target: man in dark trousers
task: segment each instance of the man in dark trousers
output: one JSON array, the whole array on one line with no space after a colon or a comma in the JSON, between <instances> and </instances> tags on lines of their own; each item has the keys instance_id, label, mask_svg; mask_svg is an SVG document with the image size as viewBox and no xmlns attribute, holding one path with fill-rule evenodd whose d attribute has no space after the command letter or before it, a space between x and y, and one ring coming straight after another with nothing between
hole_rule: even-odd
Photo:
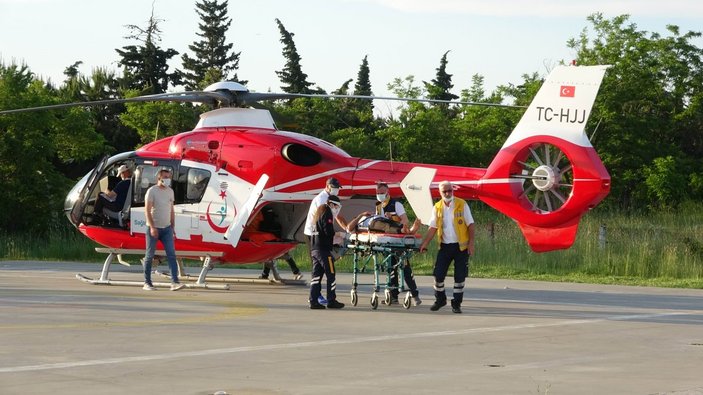
<instances>
[{"instance_id":1,"label":"man in dark trousers","mask_svg":"<svg viewBox=\"0 0 703 395\"><path fill-rule=\"evenodd\" d=\"M327 277L327 308L334 309L340 309L344 307L344 304L336 300L336 277L334 263L334 259L332 255L333 241L335 233L334 226L335 218L341 209L341 204L340 199L336 196L330 195L327 200L326 204L319 206L313 217L315 228L311 238L312 277L310 283L310 294L309 303L311 309L325 309L325 306L319 303L318 299L321 294L321 282L323 274Z\"/></svg>"},{"instance_id":2,"label":"man in dark trousers","mask_svg":"<svg viewBox=\"0 0 703 395\"><path fill-rule=\"evenodd\" d=\"M424 238L420 248L421 252L425 251L430 241L437 233L440 245L433 272L435 280L434 288L435 292L435 301L430 310L435 312L447 304L444 282L450 263L454 261L454 278L453 297L451 301L452 311L456 313L461 313L461 304L463 300L465 281L468 274L468 267L469 257L475 253L474 236L474 221L469 206L463 199L455 198L453 194L454 186L448 181L444 181L439 184L439 189L442 199L435 204L427 233Z\"/></svg>"}]
</instances>

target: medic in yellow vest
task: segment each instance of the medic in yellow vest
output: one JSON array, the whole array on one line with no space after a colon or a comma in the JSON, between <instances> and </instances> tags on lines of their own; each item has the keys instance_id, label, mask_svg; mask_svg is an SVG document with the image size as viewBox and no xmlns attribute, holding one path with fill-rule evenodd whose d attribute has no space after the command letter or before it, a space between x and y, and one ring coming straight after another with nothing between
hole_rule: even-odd
<instances>
[{"instance_id":1,"label":"medic in yellow vest","mask_svg":"<svg viewBox=\"0 0 703 395\"><path fill-rule=\"evenodd\" d=\"M437 234L440 245L433 272L435 280L434 288L435 292L435 301L429 310L436 311L447 304L444 282L450 263L454 260L454 281L452 307L453 313L461 313L461 304L463 300L463 292L465 280L468 275L468 265L469 257L474 254L474 221L468 204L463 200L453 196L454 186L448 181L444 181L439 184L439 189L442 199L435 204L427 233L424 238L420 248L421 252L425 251L430 240Z\"/></svg>"}]
</instances>

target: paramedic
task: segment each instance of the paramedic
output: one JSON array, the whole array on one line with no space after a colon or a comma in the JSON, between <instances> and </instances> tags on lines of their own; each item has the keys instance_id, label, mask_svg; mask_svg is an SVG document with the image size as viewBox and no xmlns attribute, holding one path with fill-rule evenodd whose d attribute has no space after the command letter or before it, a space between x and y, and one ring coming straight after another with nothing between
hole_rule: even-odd
<instances>
[{"instance_id":1,"label":"paramedic","mask_svg":"<svg viewBox=\"0 0 703 395\"><path fill-rule=\"evenodd\" d=\"M469 257L474 254L474 221L469 207L464 200L453 196L453 184L447 181L442 181L439 185L441 200L434 205L428 231L421 244L420 251L425 251L430 240L437 234L440 245L433 272L435 280L434 288L435 292L435 301L429 310L436 311L447 304L444 282L450 263L454 260L454 280L453 297L451 304L453 313L461 313L461 306L465 281L468 274L468 265Z\"/></svg>"},{"instance_id":2,"label":"paramedic","mask_svg":"<svg viewBox=\"0 0 703 395\"><path fill-rule=\"evenodd\" d=\"M313 217L315 230L311 237L312 274L310 284L310 292L309 305L311 309L325 309L325 306L318 302L321 292L321 284L323 273L326 277L327 283L327 308L332 309L341 309L345 305L336 300L336 277L334 263L334 259L332 255L333 241L335 233L334 226L334 219L341 209L341 202L337 196L331 195L325 204L319 206Z\"/></svg>"},{"instance_id":3,"label":"paramedic","mask_svg":"<svg viewBox=\"0 0 703 395\"><path fill-rule=\"evenodd\" d=\"M381 215L394 221L402 224L402 232L406 234L414 234L417 230L418 223L414 224L413 229L408 229L409 223L406 212L402 203L398 199L390 198L388 185L382 182L377 184L376 189L376 215ZM421 304L417 287L409 260L405 260L403 273L405 282L410 290L413 300L413 305L417 306ZM391 263L393 267L391 274L390 286L391 288L391 299L390 304L398 303L399 286L398 279L397 261L394 256Z\"/></svg>"}]
</instances>

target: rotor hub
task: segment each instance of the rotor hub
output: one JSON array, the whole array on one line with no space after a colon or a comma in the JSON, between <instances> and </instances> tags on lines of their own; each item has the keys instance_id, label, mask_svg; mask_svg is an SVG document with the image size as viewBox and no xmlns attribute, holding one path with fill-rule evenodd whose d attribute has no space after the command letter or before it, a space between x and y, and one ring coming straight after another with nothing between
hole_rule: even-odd
<instances>
[{"instance_id":1,"label":"rotor hub","mask_svg":"<svg viewBox=\"0 0 703 395\"><path fill-rule=\"evenodd\" d=\"M544 192L552 189L556 182L557 181L558 171L552 167L547 165L540 165L533 171L532 176L534 177L532 180L534 186L539 190Z\"/></svg>"}]
</instances>

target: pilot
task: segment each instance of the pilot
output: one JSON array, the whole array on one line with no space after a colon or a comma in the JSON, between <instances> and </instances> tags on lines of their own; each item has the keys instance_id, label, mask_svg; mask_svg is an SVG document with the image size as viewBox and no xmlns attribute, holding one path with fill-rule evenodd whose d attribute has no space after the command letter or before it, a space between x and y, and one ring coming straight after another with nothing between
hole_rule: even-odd
<instances>
[{"instance_id":1,"label":"pilot","mask_svg":"<svg viewBox=\"0 0 703 395\"><path fill-rule=\"evenodd\" d=\"M461 313L461 306L465 281L468 274L468 265L469 257L474 254L474 221L468 204L462 199L453 197L453 184L448 181L444 181L439 184L439 190L442 198L434 205L428 231L423 240L419 252L425 251L430 240L437 234L440 245L433 272L434 278L435 301L429 310L436 311L447 304L444 283L450 262L454 261L454 280L453 297L451 304L453 313Z\"/></svg>"},{"instance_id":2,"label":"pilot","mask_svg":"<svg viewBox=\"0 0 703 395\"><path fill-rule=\"evenodd\" d=\"M403 205L398 199L391 198L389 194L389 189L387 183L379 182L376 187L376 215L381 215L400 223L403 226L402 231L406 234L414 234L419 227L420 223L416 220L412 228L408 228L409 223L407 215ZM419 297L419 292L414 278L409 260L406 260L404 270L404 280L411 292L414 307L422 303ZM390 304L398 303L398 297L399 293L398 286L398 273L395 255L391 263L393 266L390 283L391 289L391 297Z\"/></svg>"},{"instance_id":3,"label":"pilot","mask_svg":"<svg viewBox=\"0 0 703 395\"><path fill-rule=\"evenodd\" d=\"M342 206L339 198L334 195L330 195L326 203L320 206L315 213L313 219L315 227L315 231L311 238L312 274L310 284L310 291L309 304L311 309L325 309L324 305L320 303L322 274L325 274L327 281L327 308L332 309L340 309L344 307L344 304L336 300L336 279L334 263L334 257L332 256L333 242L335 234L334 225L334 219L338 214Z\"/></svg>"},{"instance_id":4,"label":"pilot","mask_svg":"<svg viewBox=\"0 0 703 395\"><path fill-rule=\"evenodd\" d=\"M132 171L125 165L121 165L118 169L118 174L121 179L114 188L114 189L105 193L100 193L96 202L94 212L94 213L102 216L103 208L106 208L112 211L120 211L123 209L128 192L131 185L131 181Z\"/></svg>"}]
</instances>

